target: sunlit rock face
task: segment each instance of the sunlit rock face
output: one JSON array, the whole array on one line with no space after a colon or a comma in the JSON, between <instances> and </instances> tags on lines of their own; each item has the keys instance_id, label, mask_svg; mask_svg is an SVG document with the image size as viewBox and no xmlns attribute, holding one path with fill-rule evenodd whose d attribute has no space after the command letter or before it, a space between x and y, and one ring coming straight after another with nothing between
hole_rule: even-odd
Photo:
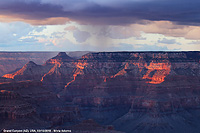
<instances>
[{"instance_id":1,"label":"sunlit rock face","mask_svg":"<svg viewBox=\"0 0 200 133\"><path fill-rule=\"evenodd\" d=\"M73 58L68 56L65 52L61 52L59 53L58 54L58 55L48 60L47 60L45 64L61 64L66 62L70 62L73 61Z\"/></svg>"},{"instance_id":2,"label":"sunlit rock face","mask_svg":"<svg viewBox=\"0 0 200 133\"><path fill-rule=\"evenodd\" d=\"M39 65L38 65L31 61L30 61L21 68L23 69L20 69L20 70L16 72L11 74L7 74L2 77L14 79L17 80L40 80L43 75L47 73L50 69L52 67L48 66L46 67Z\"/></svg>"},{"instance_id":3,"label":"sunlit rock face","mask_svg":"<svg viewBox=\"0 0 200 133\"><path fill-rule=\"evenodd\" d=\"M56 55L58 53L56 52L0 52L0 76L5 75L3 74L13 73L13 72L18 70L22 68L27 62L32 61L36 63L37 64L44 64L46 60Z\"/></svg>"},{"instance_id":4,"label":"sunlit rock face","mask_svg":"<svg viewBox=\"0 0 200 133\"><path fill-rule=\"evenodd\" d=\"M195 119L199 117L200 97L200 52L109 52L89 53L83 56L79 59L74 59L62 52L56 56L48 60L42 65L38 65L32 62L30 62L17 72L10 74L4 75L2 81L6 78L20 82L27 80L35 80L39 82L43 88L48 88L47 90L54 94L50 95L45 93L46 97L43 102L48 104L50 98L54 101L60 100L59 104L63 104L70 103L67 107L71 107L74 106L71 113L57 114L55 113L43 114L48 109L40 105L42 118L46 120L51 120L55 125L59 123L63 124L67 121L62 121L65 119L72 121L79 119L81 115L83 119L92 119L101 124L110 125L114 125L114 128L121 131L130 132L147 132L149 129L152 132L181 132L182 130L181 126L188 127L187 131L192 130L190 131L196 132L200 127L200 120ZM188 123L190 118L194 119L195 123ZM192 129L193 125L198 128ZM48 106L53 110L51 105ZM131 122L134 126L130 126ZM60 106L56 108L61 108Z\"/></svg>"},{"instance_id":5,"label":"sunlit rock face","mask_svg":"<svg viewBox=\"0 0 200 133\"><path fill-rule=\"evenodd\" d=\"M0 76L10 73L11 73L15 72L23 67L27 62L32 61L39 65L43 64L49 59L57 55L59 53L57 52L0 52ZM75 58L79 58L83 55L87 53L89 53L89 51L75 51L73 52L67 52L71 57Z\"/></svg>"}]
</instances>

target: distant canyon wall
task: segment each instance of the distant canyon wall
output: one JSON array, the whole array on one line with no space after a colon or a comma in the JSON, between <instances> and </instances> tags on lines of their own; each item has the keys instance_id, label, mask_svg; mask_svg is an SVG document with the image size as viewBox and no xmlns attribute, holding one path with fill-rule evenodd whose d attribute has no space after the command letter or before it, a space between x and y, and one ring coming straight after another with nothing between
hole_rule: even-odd
<instances>
[{"instance_id":1,"label":"distant canyon wall","mask_svg":"<svg viewBox=\"0 0 200 133\"><path fill-rule=\"evenodd\" d=\"M36 63L36 64L40 64L40 65L45 63L46 61L47 60L53 57L59 53L60 52L0 52L0 76L5 75L3 74L11 73L17 70L18 70L24 66L27 62L32 61ZM73 52L67 52L71 57L76 58L81 58L82 55L87 53L90 51L77 51Z\"/></svg>"}]
</instances>

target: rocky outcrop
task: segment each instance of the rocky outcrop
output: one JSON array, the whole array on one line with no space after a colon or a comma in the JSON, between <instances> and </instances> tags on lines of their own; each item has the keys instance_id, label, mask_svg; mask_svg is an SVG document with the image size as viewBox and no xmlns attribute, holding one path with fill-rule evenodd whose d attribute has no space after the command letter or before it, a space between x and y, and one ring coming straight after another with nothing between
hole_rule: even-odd
<instances>
[{"instance_id":1,"label":"rocky outcrop","mask_svg":"<svg viewBox=\"0 0 200 133\"><path fill-rule=\"evenodd\" d=\"M0 76L10 73L16 72L17 71L23 67L27 62L32 61L36 63L37 64L43 64L49 59L55 56L59 52L0 52ZM71 56L69 57L78 58L87 53L89 53L89 51L76 51L74 52L66 52Z\"/></svg>"},{"instance_id":2,"label":"rocky outcrop","mask_svg":"<svg viewBox=\"0 0 200 133\"><path fill-rule=\"evenodd\" d=\"M44 74L46 74L51 68L51 66L43 66L35 64L33 61L30 61L18 71L14 73L10 74L7 74L2 77L18 80L40 80Z\"/></svg>"},{"instance_id":3,"label":"rocky outcrop","mask_svg":"<svg viewBox=\"0 0 200 133\"><path fill-rule=\"evenodd\" d=\"M26 88L37 87L42 85L42 82L40 81L29 81L31 80L23 81L15 81L11 80L10 82L4 82L0 83L0 90L4 90L2 89L8 90L12 90L10 91L17 90L23 88L23 89Z\"/></svg>"},{"instance_id":4,"label":"rocky outcrop","mask_svg":"<svg viewBox=\"0 0 200 133\"><path fill-rule=\"evenodd\" d=\"M73 63L74 59L70 57L65 53L64 52L60 52L59 54L51 59L47 60L45 64L43 66L45 67L52 66L50 70L45 74L42 76L41 80L46 87L51 88L55 91L59 91L64 88L62 87L65 86L68 81L69 83L72 78L74 68L72 67L74 66Z\"/></svg>"},{"instance_id":5,"label":"rocky outcrop","mask_svg":"<svg viewBox=\"0 0 200 133\"><path fill-rule=\"evenodd\" d=\"M33 128L39 128L43 127L44 128L49 126L48 122L46 122L39 118L39 117L36 112L36 108L34 108L31 104L27 102L17 93L13 91L1 90L0 91L0 119L1 123L0 126L0 130L5 129L11 129Z\"/></svg>"},{"instance_id":6,"label":"rocky outcrop","mask_svg":"<svg viewBox=\"0 0 200 133\"><path fill-rule=\"evenodd\" d=\"M81 110L84 117L88 118L92 118L99 122L108 124L124 115L130 111L136 113L143 113L145 114L149 112L151 117L157 116L159 119L167 114L173 116L189 109L199 109L199 91L200 87L199 62L200 57L198 52L147 52L135 53L125 52L119 53L91 53L84 56L82 58L75 62L76 66L73 77L73 80L67 83L63 92L60 92L61 97L68 101L72 100L75 103L81 106ZM121 126L120 130L125 131L125 127ZM160 128L158 123L153 128ZM137 129L128 131L126 132L138 131ZM172 128L178 128L182 125L177 125L178 126ZM145 123L142 127L145 128ZM124 124L128 125L128 122ZM115 124L113 125L117 126L119 125Z\"/></svg>"},{"instance_id":7,"label":"rocky outcrop","mask_svg":"<svg viewBox=\"0 0 200 133\"><path fill-rule=\"evenodd\" d=\"M12 79L3 77L0 77L0 84L3 83L8 82L12 82Z\"/></svg>"},{"instance_id":8,"label":"rocky outcrop","mask_svg":"<svg viewBox=\"0 0 200 133\"><path fill-rule=\"evenodd\" d=\"M35 109L31 107L31 105L23 101L21 97L13 92L4 90L1 90L0 94L1 104L1 114L0 112L1 119L7 119L14 120L18 118L23 118L31 116L35 114Z\"/></svg>"},{"instance_id":9,"label":"rocky outcrop","mask_svg":"<svg viewBox=\"0 0 200 133\"><path fill-rule=\"evenodd\" d=\"M44 64L46 60L56 55L58 53L56 52L0 52L0 76L2 76L2 75L15 72L23 67L27 62L32 61L37 63L38 64Z\"/></svg>"},{"instance_id":10,"label":"rocky outcrop","mask_svg":"<svg viewBox=\"0 0 200 133\"><path fill-rule=\"evenodd\" d=\"M180 125L190 126L187 121L189 120L191 115L195 118L200 106L199 101L200 95L200 52L101 52L97 53L89 53L83 56L79 59L73 59L64 53L60 53L56 56L49 60L43 65L37 65L31 61L20 70L12 74L3 76L16 80L39 80L40 84L40 88L34 87L28 87L30 92L26 92L21 89L16 89L19 94L23 95L29 103L38 106L37 110L43 119L52 122L51 125L61 125L67 122L75 123L81 119L81 115L86 119L93 119L101 124L112 124L119 130L127 132L145 132L151 128L152 132L158 131L160 132L165 128L164 132L170 131L174 132L181 131ZM176 123L180 122L184 118L184 122L175 126L170 125L170 122ZM129 123L135 124L134 128L128 128ZM31 96L30 91L38 96ZM167 126L163 124L166 120ZM71 105L66 105L67 101ZM148 124L144 123L147 119ZM200 127L197 123L195 126ZM5 84L1 86L7 86ZM179 117L176 119L173 117ZM187 113L190 115L185 115Z\"/></svg>"},{"instance_id":11,"label":"rocky outcrop","mask_svg":"<svg viewBox=\"0 0 200 133\"><path fill-rule=\"evenodd\" d=\"M59 64L67 62L72 62L73 60L74 59L69 56L64 52L60 52L59 54L58 52L58 55L48 60L47 60L45 64L49 64L47 65L52 64Z\"/></svg>"},{"instance_id":12,"label":"rocky outcrop","mask_svg":"<svg viewBox=\"0 0 200 133\"><path fill-rule=\"evenodd\" d=\"M51 92L51 90L43 86L41 81L14 81L10 82L0 83L0 120L3 121L0 125L0 130L5 129L25 129L23 128L33 129L48 128L64 124L65 122L72 123L77 123L81 119L81 115L78 107L72 104L67 104L59 99L58 98L55 93Z\"/></svg>"},{"instance_id":13,"label":"rocky outcrop","mask_svg":"<svg viewBox=\"0 0 200 133\"><path fill-rule=\"evenodd\" d=\"M70 104L71 105L65 105L59 106L61 105L53 106L47 106L41 107L42 110L40 114L41 118L42 118L47 121L51 121L51 125L54 126L59 126L64 124L67 123L73 124L79 122L81 120L81 116L80 111L78 107Z\"/></svg>"}]
</instances>

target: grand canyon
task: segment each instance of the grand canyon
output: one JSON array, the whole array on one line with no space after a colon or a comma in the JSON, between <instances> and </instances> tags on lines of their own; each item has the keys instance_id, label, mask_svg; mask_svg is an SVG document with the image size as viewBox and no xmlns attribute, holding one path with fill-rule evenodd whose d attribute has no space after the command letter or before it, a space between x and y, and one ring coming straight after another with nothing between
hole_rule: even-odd
<instances>
[{"instance_id":1,"label":"grand canyon","mask_svg":"<svg viewBox=\"0 0 200 133\"><path fill-rule=\"evenodd\" d=\"M61 52L19 53L0 53L0 75L0 130L9 129L67 129L73 132L104 132L119 133L123 132L128 133L170 133L176 133L180 132L191 133L198 133L200 129L200 52L196 51L174 52L163 52L89 52L69 53Z\"/></svg>"}]
</instances>

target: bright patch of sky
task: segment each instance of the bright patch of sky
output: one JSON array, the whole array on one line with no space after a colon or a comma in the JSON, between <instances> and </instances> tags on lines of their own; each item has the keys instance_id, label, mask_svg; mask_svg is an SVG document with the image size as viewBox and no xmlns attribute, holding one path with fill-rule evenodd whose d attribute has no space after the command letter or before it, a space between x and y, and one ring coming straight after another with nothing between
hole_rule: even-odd
<instances>
[{"instance_id":1,"label":"bright patch of sky","mask_svg":"<svg viewBox=\"0 0 200 133\"><path fill-rule=\"evenodd\" d=\"M154 31L147 30L145 33L143 30L143 25L138 29L133 26L135 25L125 26L104 26L82 25L78 24L74 22L68 23L64 25L51 25L37 26L33 26L29 24L21 22L13 22L9 23L0 23L0 50L17 51L46 51L44 50L53 51L58 51L62 50L69 51L83 50L102 51L127 51L138 50L142 51L155 50L200 50L200 39L186 39L183 34L179 37L175 36L171 36L167 34L153 33Z\"/></svg>"}]
</instances>

